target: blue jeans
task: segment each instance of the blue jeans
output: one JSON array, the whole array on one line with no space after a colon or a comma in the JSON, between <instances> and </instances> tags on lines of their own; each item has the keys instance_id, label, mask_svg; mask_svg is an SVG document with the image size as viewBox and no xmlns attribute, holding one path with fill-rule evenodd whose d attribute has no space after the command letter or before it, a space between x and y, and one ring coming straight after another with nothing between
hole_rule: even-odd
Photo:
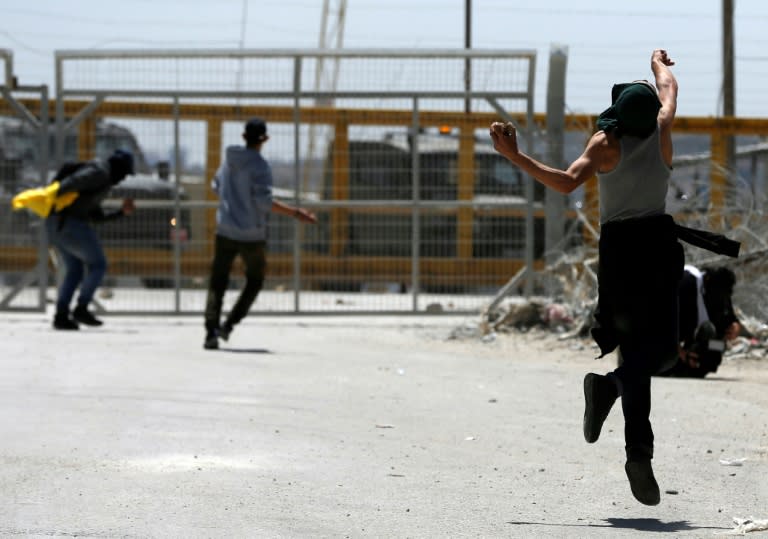
<instances>
[{"instance_id":1,"label":"blue jeans","mask_svg":"<svg viewBox=\"0 0 768 539\"><path fill-rule=\"evenodd\" d=\"M86 307L91 301L106 272L107 262L98 235L88 222L74 217L67 217L61 221L59 215L52 215L46 219L46 225L49 241L56 249L65 267L65 275L58 291L57 305L57 312L68 312L73 296L79 285L80 290L77 305Z\"/></svg>"}]
</instances>

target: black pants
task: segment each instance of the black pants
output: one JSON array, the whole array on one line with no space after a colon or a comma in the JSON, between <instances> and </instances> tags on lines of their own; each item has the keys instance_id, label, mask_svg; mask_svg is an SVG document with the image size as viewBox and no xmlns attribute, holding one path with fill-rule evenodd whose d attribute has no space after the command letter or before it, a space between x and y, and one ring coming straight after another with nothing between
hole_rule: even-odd
<instances>
[{"instance_id":1,"label":"black pants","mask_svg":"<svg viewBox=\"0 0 768 539\"><path fill-rule=\"evenodd\" d=\"M672 368L677 360L678 330L678 287L683 267L683 251L675 236L673 220L666 215L604 225L601 229L599 279L599 305L595 316L598 327L593 329L593 333L604 355L618 346L621 354L621 364L614 372L623 385L622 406L625 422L625 440L628 459L653 457L654 437L649 417L651 409L651 377Z\"/></svg>"},{"instance_id":2,"label":"black pants","mask_svg":"<svg viewBox=\"0 0 768 539\"><path fill-rule=\"evenodd\" d=\"M226 323L233 326L241 321L247 314L263 285L266 267L266 241L246 242L233 240L216 234L215 241L215 251L211 269L205 312L205 327L207 331L214 331L220 327L221 314L224 296L229 283L229 275L233 261L239 255L244 262L245 268L246 283L228 317Z\"/></svg>"}]
</instances>

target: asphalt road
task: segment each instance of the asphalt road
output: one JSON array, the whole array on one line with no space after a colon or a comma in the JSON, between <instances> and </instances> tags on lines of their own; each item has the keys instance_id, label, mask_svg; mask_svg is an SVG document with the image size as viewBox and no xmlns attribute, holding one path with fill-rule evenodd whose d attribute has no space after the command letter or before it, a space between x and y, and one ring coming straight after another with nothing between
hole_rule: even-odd
<instances>
[{"instance_id":1,"label":"asphalt road","mask_svg":"<svg viewBox=\"0 0 768 539\"><path fill-rule=\"evenodd\" d=\"M633 499L625 477L621 409L615 407L597 444L585 444L581 432L583 408L582 379L586 371L606 372L614 359L595 360L591 342L559 341L543 333L505 335L486 343L476 338L450 339L451 330L472 319L451 317L252 317L216 352L202 350L201 319L188 317L154 318L108 317L104 328L56 333L44 314L0 314L4 346L0 382L0 537L558 537L712 537L733 530L733 517L768 518L768 362L742 360L725 364L714 377L703 380L655 379L652 419L657 441L654 465L663 495L660 506L644 507Z\"/></svg>"}]
</instances>

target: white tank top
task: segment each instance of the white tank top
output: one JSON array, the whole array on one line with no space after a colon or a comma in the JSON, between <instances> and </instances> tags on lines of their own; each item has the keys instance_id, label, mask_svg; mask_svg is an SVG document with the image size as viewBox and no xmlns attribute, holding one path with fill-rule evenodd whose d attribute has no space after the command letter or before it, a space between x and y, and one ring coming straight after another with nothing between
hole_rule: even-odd
<instances>
[{"instance_id":1,"label":"white tank top","mask_svg":"<svg viewBox=\"0 0 768 539\"><path fill-rule=\"evenodd\" d=\"M666 210L665 204L671 170L664 161L661 153L659 129L657 128L650 136L644 139L626 135L619 139L621 156L618 165L608 173L598 174L599 186L600 220L601 224L619 220L664 214Z\"/></svg>"}]
</instances>

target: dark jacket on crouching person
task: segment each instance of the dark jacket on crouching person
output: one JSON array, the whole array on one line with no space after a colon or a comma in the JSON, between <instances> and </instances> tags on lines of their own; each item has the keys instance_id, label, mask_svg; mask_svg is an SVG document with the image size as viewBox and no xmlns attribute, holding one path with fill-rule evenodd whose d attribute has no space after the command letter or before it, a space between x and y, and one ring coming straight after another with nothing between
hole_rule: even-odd
<instances>
[{"instance_id":1,"label":"dark jacket on crouching person","mask_svg":"<svg viewBox=\"0 0 768 539\"><path fill-rule=\"evenodd\" d=\"M679 360L673 369L667 372L668 376L689 377L703 377L718 370L726 347L726 340L733 339L741 328L731 298L736 280L734 272L725 266L705 268L701 270L694 266L686 266L680 286L680 331L681 351Z\"/></svg>"},{"instance_id":2,"label":"dark jacket on crouching person","mask_svg":"<svg viewBox=\"0 0 768 539\"><path fill-rule=\"evenodd\" d=\"M77 192L78 196L72 203L59 211L53 213L59 220L71 217L93 222L101 222L116 219L123 215L122 209L110 211L105 211L101 205L108 195L111 189L125 177L113 177L110 167L117 166L109 164L103 165L97 162L66 163L53 179L60 182L58 194L61 195L72 192Z\"/></svg>"},{"instance_id":3,"label":"dark jacket on crouching person","mask_svg":"<svg viewBox=\"0 0 768 539\"><path fill-rule=\"evenodd\" d=\"M55 247L65 271L59 286L53 327L58 330L77 330L79 322L91 326L98 326L102 324L88 309L96 290L101 283L107 268L107 260L99 238L91 223L116 219L133 210L133 200L125 199L121 208L115 211L105 212L100 205L113 187L128 175L134 173L133 157L130 152L116 150L103 165L96 162L67 163L58 171L54 180L59 182L58 196L77 193L77 198L70 204L49 214L45 223L49 241ZM75 310L70 313L70 306L75 293L79 289Z\"/></svg>"}]
</instances>

